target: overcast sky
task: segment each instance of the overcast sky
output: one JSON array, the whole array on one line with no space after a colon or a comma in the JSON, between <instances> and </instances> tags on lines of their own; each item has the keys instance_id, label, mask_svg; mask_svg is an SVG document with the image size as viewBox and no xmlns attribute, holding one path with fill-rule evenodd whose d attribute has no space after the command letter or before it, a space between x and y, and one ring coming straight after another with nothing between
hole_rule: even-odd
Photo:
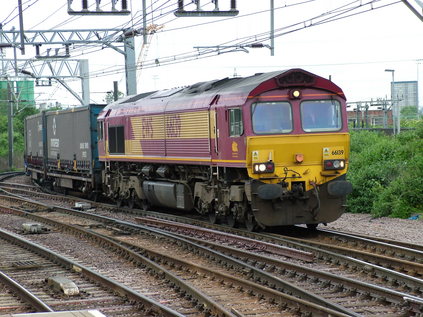
<instances>
[{"instance_id":1,"label":"overcast sky","mask_svg":"<svg viewBox=\"0 0 423 317\"><path fill-rule=\"evenodd\" d=\"M182 86L202 81L235 76L247 76L255 73L299 67L327 78L331 76L332 80L343 89L349 101L356 101L390 97L391 74L384 69L395 69L395 81L408 81L423 80L423 24L402 1L392 0L371 1L333 0L274 0L275 12L275 56L271 56L268 48L247 48L222 54L231 47L258 42L269 46L268 34L270 27L270 0L237 0L239 16L235 18L177 18L170 12L176 9L177 0L147 0L148 10L148 25L155 24L161 26L156 34L150 37L150 46L139 58L149 67L142 69L139 75L138 92ZM132 14L124 17L95 17L91 16L77 17L67 15L67 0L22 0L24 9L24 28L33 30L102 28L141 27L140 20L141 0L128 0ZM107 91L112 89L114 81L118 81L120 90L125 92L124 57L110 48L102 50L98 47L71 51L72 58L88 58L90 71L94 76L90 80L92 102L102 102ZM41 102L51 98L66 104L78 104L77 100L56 83L52 88L36 88L37 101ZM4 29L19 28L16 8L18 0L2 0L0 19ZM193 47L209 47L213 52L206 58L199 58L204 50ZM18 52L18 58L32 58L36 50L27 46L27 55L21 56ZM221 10L227 9L231 0L218 0ZM137 57L140 51L143 37L136 37ZM69 83L74 90L81 93L79 81ZM211 9L210 0L200 0L205 9ZM111 0L102 0L103 10L109 9ZM420 83L420 106L423 107L423 88ZM81 4L81 0L74 0L72 5L76 10ZM105 74L113 66L117 66L115 74ZM13 58L12 49L6 49L7 58ZM183 62L184 55L197 59ZM224 46L218 55L215 49L217 45ZM164 65L170 59L175 60L174 64ZM152 66L157 58L159 66ZM88 0L89 4L94 4L95 0ZM352 9L361 4L359 9Z\"/></svg>"}]
</instances>

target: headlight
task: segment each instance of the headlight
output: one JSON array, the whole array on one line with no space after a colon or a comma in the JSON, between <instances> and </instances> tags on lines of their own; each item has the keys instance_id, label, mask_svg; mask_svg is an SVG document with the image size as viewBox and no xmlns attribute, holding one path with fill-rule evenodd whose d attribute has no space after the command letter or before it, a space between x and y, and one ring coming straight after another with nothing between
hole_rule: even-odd
<instances>
[{"instance_id":1,"label":"headlight","mask_svg":"<svg viewBox=\"0 0 423 317\"><path fill-rule=\"evenodd\" d=\"M341 159L337 159L339 160L325 160L324 163L324 169L327 170L337 170L344 169L345 167L345 160Z\"/></svg>"},{"instance_id":2,"label":"headlight","mask_svg":"<svg viewBox=\"0 0 423 317\"><path fill-rule=\"evenodd\" d=\"M273 173L274 171L274 163L272 162L268 162L264 163L257 163L253 164L253 171L255 174L268 173Z\"/></svg>"}]
</instances>

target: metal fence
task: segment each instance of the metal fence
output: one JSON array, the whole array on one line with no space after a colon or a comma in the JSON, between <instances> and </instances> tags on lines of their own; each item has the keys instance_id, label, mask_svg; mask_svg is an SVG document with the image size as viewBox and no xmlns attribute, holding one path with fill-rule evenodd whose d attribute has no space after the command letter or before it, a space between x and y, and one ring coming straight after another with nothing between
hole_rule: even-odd
<instances>
[{"instance_id":1,"label":"metal fence","mask_svg":"<svg viewBox=\"0 0 423 317\"><path fill-rule=\"evenodd\" d=\"M16 169L23 169L24 167L23 153L14 153L13 158L13 168ZM4 156L6 157L0 157L0 171L6 171L10 170L9 165L8 156Z\"/></svg>"}]
</instances>

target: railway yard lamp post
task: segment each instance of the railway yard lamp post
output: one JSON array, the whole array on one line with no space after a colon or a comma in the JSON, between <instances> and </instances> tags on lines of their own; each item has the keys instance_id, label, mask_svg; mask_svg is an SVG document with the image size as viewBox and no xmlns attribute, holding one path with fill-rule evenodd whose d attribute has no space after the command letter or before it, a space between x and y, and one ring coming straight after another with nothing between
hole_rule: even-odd
<instances>
[{"instance_id":1,"label":"railway yard lamp post","mask_svg":"<svg viewBox=\"0 0 423 317\"><path fill-rule=\"evenodd\" d=\"M14 101L17 97L13 91L14 82L11 83L6 76L7 83L8 99L9 104L8 105L8 145L9 149L8 158L8 165L9 169L13 169L13 154L14 150L13 143L13 113ZM0 51L4 48L12 47L14 48L15 70L15 75L17 75L16 52L16 45L8 43L0 43ZM4 69L2 69L2 74L4 73Z\"/></svg>"},{"instance_id":2,"label":"railway yard lamp post","mask_svg":"<svg viewBox=\"0 0 423 317\"><path fill-rule=\"evenodd\" d=\"M391 91L391 107L394 115L393 118L393 128L394 134L399 134L400 132L400 106L398 102L395 108L394 103L394 88L395 78L394 76L395 70L391 69L385 69L385 72L389 72L392 74ZM396 125L396 130L395 128Z\"/></svg>"}]
</instances>

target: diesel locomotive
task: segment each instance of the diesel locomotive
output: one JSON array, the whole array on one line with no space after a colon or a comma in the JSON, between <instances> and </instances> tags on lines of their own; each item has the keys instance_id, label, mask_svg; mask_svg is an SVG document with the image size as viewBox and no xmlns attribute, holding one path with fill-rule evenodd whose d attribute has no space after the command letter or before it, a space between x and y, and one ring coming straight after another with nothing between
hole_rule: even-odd
<instances>
[{"instance_id":1,"label":"diesel locomotive","mask_svg":"<svg viewBox=\"0 0 423 317\"><path fill-rule=\"evenodd\" d=\"M274 226L304 224L312 228L337 219L345 210L345 199L352 189L346 177L349 160L349 138L346 110L346 99L342 90L331 81L301 69L256 74L246 78L229 78L198 83L190 86L139 94L119 100L101 109L97 118L97 127L89 129L96 132L98 157L91 157L91 167L101 164L101 169L91 168L85 178L91 173L97 174L90 183L66 181L68 185L90 192L100 192L120 204L138 205L145 209L164 207L198 212L209 217L212 222L225 218L229 225L244 224L249 230ZM73 176L78 170L78 160L69 160L77 167L65 172L57 160L62 157L61 153L53 153L57 156L46 160L56 169L50 179L60 185L60 174ZM31 167L35 178L39 177L37 168ZM26 158L32 158L27 149ZM47 146L53 143L46 138Z\"/></svg>"}]
</instances>

